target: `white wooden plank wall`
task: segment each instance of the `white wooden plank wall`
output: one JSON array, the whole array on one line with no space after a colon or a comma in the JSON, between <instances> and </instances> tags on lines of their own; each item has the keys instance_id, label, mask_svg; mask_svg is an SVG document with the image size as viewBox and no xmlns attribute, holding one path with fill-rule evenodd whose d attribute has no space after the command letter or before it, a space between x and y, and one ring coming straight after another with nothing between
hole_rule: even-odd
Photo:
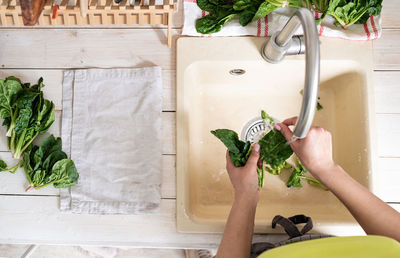
<instances>
[{"instance_id":1,"label":"white wooden plank wall","mask_svg":"<svg viewBox=\"0 0 400 258\"><path fill-rule=\"evenodd\" d=\"M220 236L209 234L175 234L175 109L175 44L170 50L166 45L166 28L119 29L0 29L0 78L10 75L15 75L27 81L34 81L43 75L46 86L45 95L56 103L57 121L52 129L53 134L60 135L60 117L62 113L62 73L63 69L98 67L138 67L152 65L160 65L163 69L163 131L164 135L163 152L162 210L160 215L142 216L121 216L117 222L113 216L103 216L59 214L57 202L58 190L51 187L25 193L26 181L22 168L14 175L0 172L0 242L13 243L28 243L34 241L40 243L131 245L151 247L211 247L217 245ZM380 180L383 186L379 196L394 207L400 210L400 132L400 26L399 5L397 0L384 0L383 21L384 30L382 38L374 42L375 84L379 163ZM0 158L12 164L12 159L4 144L4 138L0 138ZM180 3L178 15L174 18L174 34L179 34L182 23L182 3ZM32 231L41 232L39 236L32 236ZM85 232L95 232L95 237L86 234ZM42 231L50 225L55 229ZM61 237L57 230L65 231ZM4 135L4 129L0 129L0 135ZM32 221L24 221L29 216ZM11 228L13 224L22 226ZM158 232L157 236L149 232ZM7 217L7 224L3 223Z\"/></svg>"}]
</instances>

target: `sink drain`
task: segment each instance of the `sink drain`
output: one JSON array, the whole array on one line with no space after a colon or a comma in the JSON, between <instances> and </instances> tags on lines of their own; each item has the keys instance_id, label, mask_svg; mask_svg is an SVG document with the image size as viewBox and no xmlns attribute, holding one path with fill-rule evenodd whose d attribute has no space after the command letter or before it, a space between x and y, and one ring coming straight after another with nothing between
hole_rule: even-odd
<instances>
[{"instance_id":1,"label":"sink drain","mask_svg":"<svg viewBox=\"0 0 400 258\"><path fill-rule=\"evenodd\" d=\"M239 76L237 75L242 75L246 73L246 71L242 69L233 69L228 72L232 75Z\"/></svg>"},{"instance_id":2,"label":"sink drain","mask_svg":"<svg viewBox=\"0 0 400 258\"><path fill-rule=\"evenodd\" d=\"M270 125L264 123L261 117L256 117L248 122L242 129L241 138L244 141L250 141L252 144L257 142L267 133L274 128ZM274 119L274 123L278 123L278 121Z\"/></svg>"}]
</instances>

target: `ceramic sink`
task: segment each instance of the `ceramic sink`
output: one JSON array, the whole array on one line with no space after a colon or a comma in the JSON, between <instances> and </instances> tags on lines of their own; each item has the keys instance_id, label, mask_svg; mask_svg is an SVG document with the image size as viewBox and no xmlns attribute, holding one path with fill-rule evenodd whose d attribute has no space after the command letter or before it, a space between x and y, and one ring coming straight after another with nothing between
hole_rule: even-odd
<instances>
[{"instance_id":1,"label":"ceramic sink","mask_svg":"<svg viewBox=\"0 0 400 258\"><path fill-rule=\"evenodd\" d=\"M266 38L242 37L234 38L179 38L177 50L177 225L179 232L222 232L233 201L233 190L225 168L225 155L226 149L222 143L209 132L214 129L225 128L234 130L240 134L247 123L260 114L262 108L279 121L299 114L302 97L300 92L304 85L305 64L304 55L288 56L279 64L269 64L260 56L260 49ZM372 191L375 191L374 178L375 140L372 75L372 44L368 42L353 42L341 40L321 38L321 68L319 96L323 109L317 112L313 124L326 128L332 133L334 158L352 177ZM271 220L275 215L290 216L301 214L311 216L314 222L314 232L341 235L355 235L363 232L351 215L332 193L309 185L305 181L302 188L287 188L285 184L290 174L289 170L284 170L279 177L267 173L264 187L260 193L255 222L255 233L278 233L283 231L271 228Z\"/></svg>"}]
</instances>

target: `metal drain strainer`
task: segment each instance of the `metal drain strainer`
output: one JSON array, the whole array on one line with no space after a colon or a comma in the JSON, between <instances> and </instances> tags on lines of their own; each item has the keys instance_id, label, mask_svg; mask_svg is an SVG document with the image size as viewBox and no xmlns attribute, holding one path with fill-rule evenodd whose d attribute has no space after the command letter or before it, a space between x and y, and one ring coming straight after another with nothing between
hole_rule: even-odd
<instances>
[{"instance_id":1,"label":"metal drain strainer","mask_svg":"<svg viewBox=\"0 0 400 258\"><path fill-rule=\"evenodd\" d=\"M242 129L241 138L244 141L250 141L252 144L257 142L267 133L274 128L270 125L264 123L261 117L256 117L248 122ZM274 121L275 123L279 123L278 122L275 118Z\"/></svg>"}]
</instances>

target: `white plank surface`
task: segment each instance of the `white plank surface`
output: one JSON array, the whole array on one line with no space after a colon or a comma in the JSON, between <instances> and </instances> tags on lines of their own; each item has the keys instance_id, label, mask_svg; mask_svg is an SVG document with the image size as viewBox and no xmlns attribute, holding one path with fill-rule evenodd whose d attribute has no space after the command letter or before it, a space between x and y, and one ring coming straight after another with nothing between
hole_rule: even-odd
<instances>
[{"instance_id":1,"label":"white plank surface","mask_svg":"<svg viewBox=\"0 0 400 258\"><path fill-rule=\"evenodd\" d=\"M375 40L373 43L374 53L374 57L375 69L380 70L400 70L400 50L399 46L400 36L400 29L389 29L387 30L383 30L382 36L379 40Z\"/></svg>"},{"instance_id":2,"label":"white plank surface","mask_svg":"<svg viewBox=\"0 0 400 258\"><path fill-rule=\"evenodd\" d=\"M378 193L378 197L387 202L399 202L400 184L397 182L400 182L400 158L380 158L378 166L379 170L378 184L379 188Z\"/></svg>"},{"instance_id":3,"label":"white plank surface","mask_svg":"<svg viewBox=\"0 0 400 258\"><path fill-rule=\"evenodd\" d=\"M375 91L375 109L376 113L400 113L400 71L374 71Z\"/></svg>"},{"instance_id":4,"label":"white plank surface","mask_svg":"<svg viewBox=\"0 0 400 258\"><path fill-rule=\"evenodd\" d=\"M383 16L382 23L383 28L399 28L400 26L400 14L399 16L400 11L400 7L399 0L384 0L383 3L382 18Z\"/></svg>"},{"instance_id":5,"label":"white plank surface","mask_svg":"<svg viewBox=\"0 0 400 258\"><path fill-rule=\"evenodd\" d=\"M376 117L377 128L378 138L378 150L379 156L384 157L400 158L400 150L399 146L400 140L400 114L377 114ZM398 184L397 182L393 182L394 184Z\"/></svg>"},{"instance_id":6,"label":"white plank surface","mask_svg":"<svg viewBox=\"0 0 400 258\"><path fill-rule=\"evenodd\" d=\"M131 29L50 29L23 30L13 29L1 29L0 38L0 45L2 49L7 49L7 51L0 51L0 68L45 68L49 69L62 68L82 68L95 67L99 68L134 67L139 67L155 65L161 66L165 69L175 69L175 39L170 50L167 46L164 29L137 30ZM179 34L179 30L173 30L175 34Z\"/></svg>"},{"instance_id":7,"label":"white plank surface","mask_svg":"<svg viewBox=\"0 0 400 258\"><path fill-rule=\"evenodd\" d=\"M60 213L58 209L58 198L53 196L47 197L38 196L31 197L1 196L0 201L0 243L48 243L78 245L94 244L99 245L109 245L151 247L174 247L179 248L196 246L201 247L210 247L211 242L215 248L221 236L212 234L177 234L175 218L175 200L162 200L160 214L142 215L100 215L66 214Z\"/></svg>"}]
</instances>

